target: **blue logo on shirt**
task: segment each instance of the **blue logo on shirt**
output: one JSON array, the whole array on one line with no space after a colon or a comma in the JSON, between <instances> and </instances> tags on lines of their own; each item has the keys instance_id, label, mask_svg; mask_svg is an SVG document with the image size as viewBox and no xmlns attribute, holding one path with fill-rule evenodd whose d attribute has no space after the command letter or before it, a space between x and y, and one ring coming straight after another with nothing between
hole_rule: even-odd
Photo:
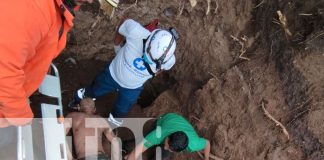
<instances>
[{"instance_id":1,"label":"blue logo on shirt","mask_svg":"<svg viewBox=\"0 0 324 160\"><path fill-rule=\"evenodd\" d=\"M142 58L136 58L133 62L134 67L139 70L142 71L146 70L146 68L144 64L144 62Z\"/></svg>"}]
</instances>

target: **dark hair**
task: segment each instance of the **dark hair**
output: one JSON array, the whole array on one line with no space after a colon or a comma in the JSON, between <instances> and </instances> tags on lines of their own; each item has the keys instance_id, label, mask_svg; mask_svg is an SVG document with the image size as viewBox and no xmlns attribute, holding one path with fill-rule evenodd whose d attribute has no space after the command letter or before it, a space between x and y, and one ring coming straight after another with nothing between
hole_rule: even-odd
<instances>
[{"instance_id":1,"label":"dark hair","mask_svg":"<svg viewBox=\"0 0 324 160\"><path fill-rule=\"evenodd\" d=\"M188 139L187 135L183 132L181 131L179 131L174 133L169 136L169 145L171 150L175 152L180 152L187 148L188 144Z\"/></svg>"},{"instance_id":2,"label":"dark hair","mask_svg":"<svg viewBox=\"0 0 324 160\"><path fill-rule=\"evenodd\" d=\"M109 160L111 159L106 156L107 155L102 154L99 154L97 158L99 158L96 160Z\"/></svg>"}]
</instances>

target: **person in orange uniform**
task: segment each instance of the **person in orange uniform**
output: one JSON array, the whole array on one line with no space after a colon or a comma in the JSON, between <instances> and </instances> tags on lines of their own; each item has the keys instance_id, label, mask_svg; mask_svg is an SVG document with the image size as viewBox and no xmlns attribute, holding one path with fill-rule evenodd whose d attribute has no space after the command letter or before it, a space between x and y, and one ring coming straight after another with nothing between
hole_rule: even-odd
<instances>
[{"instance_id":1,"label":"person in orange uniform","mask_svg":"<svg viewBox=\"0 0 324 160\"><path fill-rule=\"evenodd\" d=\"M28 97L38 88L46 74L53 59L57 57L66 46L67 34L73 25L74 12L82 3L92 3L93 0L4 0L0 2L0 128L14 125L15 126L23 125L29 123L33 116L31 109L28 102ZM117 6L118 0L105 0L113 6Z\"/></svg>"}]
</instances>

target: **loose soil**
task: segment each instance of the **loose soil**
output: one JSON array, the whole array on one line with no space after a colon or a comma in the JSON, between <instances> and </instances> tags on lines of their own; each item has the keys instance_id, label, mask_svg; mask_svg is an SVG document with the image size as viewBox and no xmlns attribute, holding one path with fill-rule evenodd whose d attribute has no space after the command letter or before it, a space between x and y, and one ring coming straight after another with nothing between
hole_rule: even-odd
<instances>
[{"instance_id":1,"label":"loose soil","mask_svg":"<svg viewBox=\"0 0 324 160\"><path fill-rule=\"evenodd\" d=\"M210 11L207 16L208 1L198 0L196 6L192 7L188 1L182 0L177 1L157 0L146 1L139 0L136 6L134 1L124 1L116 11L115 16L111 19L102 13L97 2L92 5L83 6L77 14L74 28L70 34L67 47L55 62L60 72L65 115L70 112L66 107L68 101L72 99L74 90L89 85L95 77L114 56L113 47L113 34L118 23L123 17L132 18L144 24L155 18L159 19L161 28L174 27L179 31L181 37L177 46L177 63L170 71L148 81L145 85L145 89L129 117L154 117L169 112L178 112L185 116L194 126L200 135L205 137L211 141L213 154L227 160L245 159L250 160L324 160L324 154L324 56L323 52L324 48L324 0L297 1L265 0L244 0L210 1ZM97 100L98 113L106 118L117 95L110 94ZM267 111L287 128L291 139L287 138L276 124L265 116L261 108L263 100ZM197 153L178 154L170 159L200 159ZM278 18L277 11L281 11L286 18L286 31ZM71 63L68 58L76 59L76 64ZM288 36L287 29L293 34Z\"/></svg>"}]
</instances>

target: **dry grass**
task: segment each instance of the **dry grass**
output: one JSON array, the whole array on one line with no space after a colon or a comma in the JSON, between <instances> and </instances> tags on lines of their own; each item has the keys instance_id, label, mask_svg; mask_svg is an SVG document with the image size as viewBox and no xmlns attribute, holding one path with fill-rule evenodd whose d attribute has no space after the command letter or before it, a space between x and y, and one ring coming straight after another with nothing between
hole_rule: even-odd
<instances>
[{"instance_id":1,"label":"dry grass","mask_svg":"<svg viewBox=\"0 0 324 160\"><path fill-rule=\"evenodd\" d=\"M288 40L288 36L292 36L292 34L289 29L288 26L288 24L286 16L279 10L277 12L279 18L280 24L283 29L285 32L286 37Z\"/></svg>"},{"instance_id":2,"label":"dry grass","mask_svg":"<svg viewBox=\"0 0 324 160\"><path fill-rule=\"evenodd\" d=\"M242 59L250 61L248 60L251 60L247 57L243 56L246 52L245 42L247 41L247 37L245 36L241 37L241 40L238 39L238 38L231 35L231 38L235 41L239 43L241 47L240 52L239 58Z\"/></svg>"},{"instance_id":3,"label":"dry grass","mask_svg":"<svg viewBox=\"0 0 324 160\"><path fill-rule=\"evenodd\" d=\"M261 6L261 5L266 1L262 0L259 4L254 7L254 9L255 9Z\"/></svg>"}]
</instances>

